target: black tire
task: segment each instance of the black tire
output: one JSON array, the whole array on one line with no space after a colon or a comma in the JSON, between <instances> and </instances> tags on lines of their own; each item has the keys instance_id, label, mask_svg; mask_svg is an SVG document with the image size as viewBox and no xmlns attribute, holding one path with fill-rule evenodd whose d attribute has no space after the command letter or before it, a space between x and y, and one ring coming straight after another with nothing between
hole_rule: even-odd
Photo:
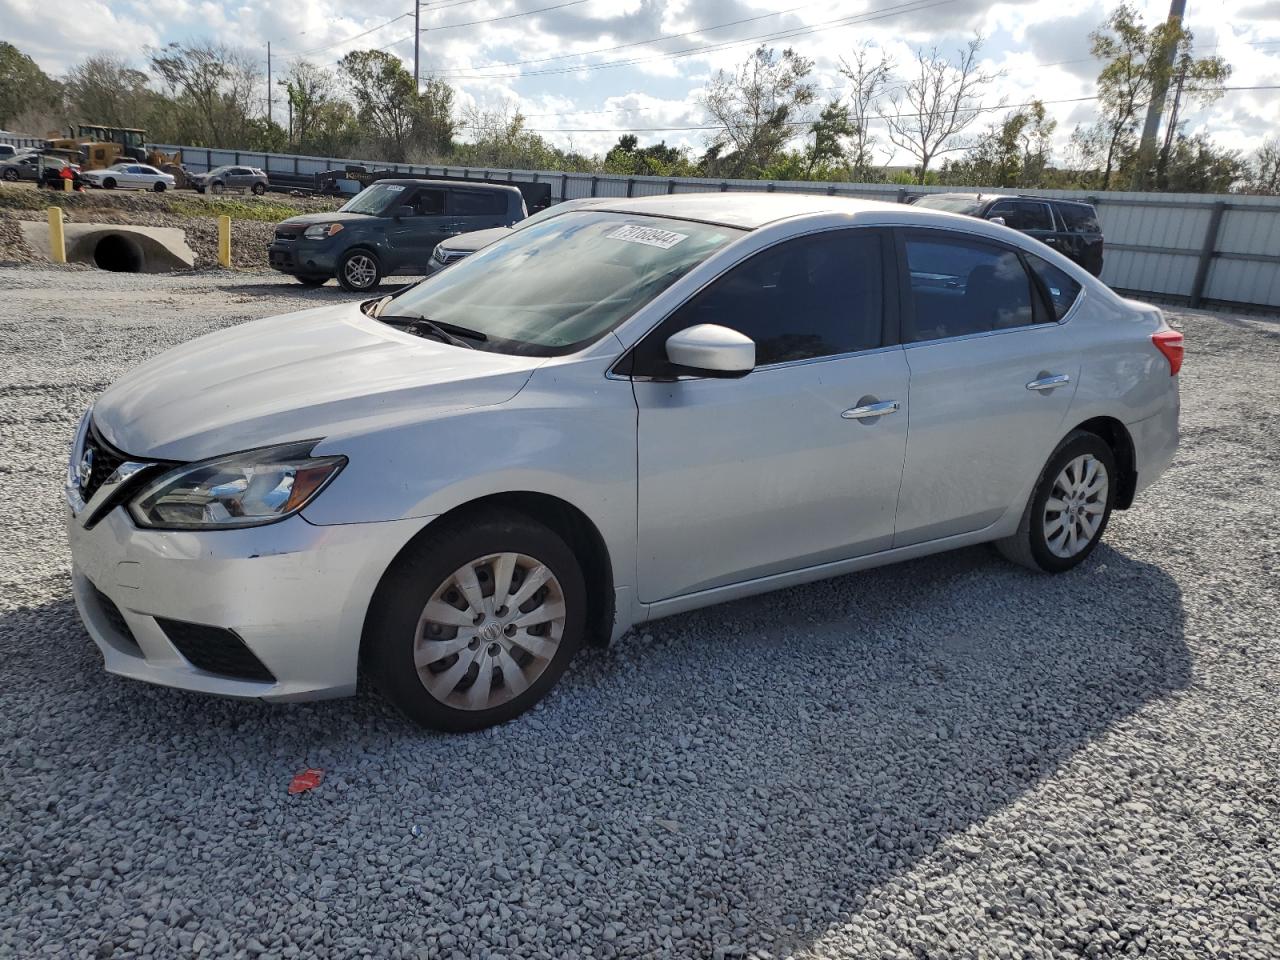
<instances>
[{"instance_id":1,"label":"black tire","mask_svg":"<svg viewBox=\"0 0 1280 960\"><path fill-rule=\"evenodd\" d=\"M11 182L16 182L21 178L19 173L16 169L8 168L3 171L3 180Z\"/></svg>"},{"instance_id":2,"label":"black tire","mask_svg":"<svg viewBox=\"0 0 1280 960\"><path fill-rule=\"evenodd\" d=\"M295 279L300 283L308 287L319 287L325 284L330 279L326 276L304 275L295 275Z\"/></svg>"},{"instance_id":3,"label":"black tire","mask_svg":"<svg viewBox=\"0 0 1280 960\"><path fill-rule=\"evenodd\" d=\"M206 188L202 186L195 186L194 188L197 193L202 195L206 193Z\"/></svg>"},{"instance_id":4,"label":"black tire","mask_svg":"<svg viewBox=\"0 0 1280 960\"><path fill-rule=\"evenodd\" d=\"M337 280L343 289L354 292L365 292L376 288L381 279L381 266L376 255L362 247L347 252L339 260L336 273Z\"/></svg>"},{"instance_id":5,"label":"black tire","mask_svg":"<svg viewBox=\"0 0 1280 960\"><path fill-rule=\"evenodd\" d=\"M215 195L219 195L223 194L225 187L221 182L213 182L208 189Z\"/></svg>"},{"instance_id":6,"label":"black tire","mask_svg":"<svg viewBox=\"0 0 1280 960\"><path fill-rule=\"evenodd\" d=\"M1013 536L996 542L996 547L1005 558L1028 568L1048 573L1060 573L1072 569L1088 558L1104 535L1113 508L1119 477L1113 452L1108 444L1096 434L1077 429L1067 436L1050 457L1040 475L1024 512L1017 531ZM1047 510L1050 498L1055 492L1055 486L1068 465L1082 457L1094 459L1105 473L1106 485L1105 496L1092 499L1091 504L1101 504L1102 510L1100 522L1081 550L1069 556L1063 556L1051 548L1047 527L1052 528L1056 520L1065 530L1068 513ZM1086 512L1089 505L1081 501L1081 509Z\"/></svg>"},{"instance_id":7,"label":"black tire","mask_svg":"<svg viewBox=\"0 0 1280 960\"><path fill-rule=\"evenodd\" d=\"M157 181L153 186L153 191L157 193L161 193L165 191L167 185L162 181Z\"/></svg>"},{"instance_id":8,"label":"black tire","mask_svg":"<svg viewBox=\"0 0 1280 960\"><path fill-rule=\"evenodd\" d=\"M117 185L117 181L112 177L106 177L103 181L103 185L104 189L115 189Z\"/></svg>"},{"instance_id":9,"label":"black tire","mask_svg":"<svg viewBox=\"0 0 1280 960\"><path fill-rule=\"evenodd\" d=\"M549 528L520 513L494 510L446 521L406 549L382 577L366 618L362 647L365 667L382 693L410 719L426 727L452 732L477 730L512 720L542 699L556 683L582 644L585 629L586 589L579 562L565 541ZM468 647L423 667L423 676L440 677L450 669L466 669L457 681L445 681L455 698L467 698L483 668L490 670L490 698L496 705L477 710L449 704L428 691L415 660L415 648L433 642L452 642L464 627L453 627L454 637L432 642L425 631L420 645L418 638L419 623L429 602L448 602L465 615L472 607L451 584L454 573L469 566L477 572L477 586L492 600L496 567L484 560L499 554L518 554L545 567L554 579L523 603L514 614L550 601L552 585L559 590L564 612L560 638L550 658L539 661L514 638L497 657L510 657L509 670L528 657L518 677L530 684L512 697L504 680L506 673L493 656L501 638L473 639ZM484 616L483 625L498 621L495 612ZM518 581L513 575L510 586L514 594ZM540 672L531 677L525 676L536 667Z\"/></svg>"},{"instance_id":10,"label":"black tire","mask_svg":"<svg viewBox=\"0 0 1280 960\"><path fill-rule=\"evenodd\" d=\"M255 183L252 187L252 194L260 196L266 193L266 186L260 183Z\"/></svg>"}]
</instances>

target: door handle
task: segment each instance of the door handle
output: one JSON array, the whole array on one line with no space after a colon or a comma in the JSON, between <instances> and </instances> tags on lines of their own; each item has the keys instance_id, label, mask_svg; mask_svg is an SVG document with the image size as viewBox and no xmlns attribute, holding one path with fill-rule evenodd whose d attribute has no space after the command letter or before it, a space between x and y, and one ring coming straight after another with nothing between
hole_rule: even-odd
<instances>
[{"instance_id":1,"label":"door handle","mask_svg":"<svg viewBox=\"0 0 1280 960\"><path fill-rule=\"evenodd\" d=\"M1061 374L1041 377L1026 384L1026 389L1034 391L1048 391L1060 386L1067 385L1070 381L1070 376L1066 374Z\"/></svg>"},{"instance_id":2,"label":"door handle","mask_svg":"<svg viewBox=\"0 0 1280 960\"><path fill-rule=\"evenodd\" d=\"M841 417L848 420L857 420L881 417L898 411L900 407L899 401L881 401L854 407L842 412Z\"/></svg>"}]
</instances>

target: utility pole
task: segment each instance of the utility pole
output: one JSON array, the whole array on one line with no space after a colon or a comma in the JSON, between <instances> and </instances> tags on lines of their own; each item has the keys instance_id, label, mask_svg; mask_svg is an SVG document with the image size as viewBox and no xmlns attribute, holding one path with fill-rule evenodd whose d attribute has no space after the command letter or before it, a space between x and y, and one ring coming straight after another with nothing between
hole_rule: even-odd
<instances>
[{"instance_id":1,"label":"utility pole","mask_svg":"<svg viewBox=\"0 0 1280 960\"><path fill-rule=\"evenodd\" d=\"M1155 76L1138 152L1138 158L1133 185L1135 189L1147 189L1151 183L1151 176L1156 159L1156 142L1168 89L1169 76L1176 60L1179 45L1176 41L1169 44L1165 56L1165 63L1159 67ZM1186 0L1171 0L1167 23L1175 32L1181 30L1181 24L1185 12Z\"/></svg>"},{"instance_id":2,"label":"utility pole","mask_svg":"<svg viewBox=\"0 0 1280 960\"><path fill-rule=\"evenodd\" d=\"M272 65L271 42L267 41L267 83L268 89L267 93L268 117L269 126L273 119L273 101L272 96L273 92L272 83Z\"/></svg>"},{"instance_id":3,"label":"utility pole","mask_svg":"<svg viewBox=\"0 0 1280 960\"><path fill-rule=\"evenodd\" d=\"M420 0L414 0L414 69L413 73L414 79L415 95L419 90L420 64L420 56L419 52L420 44L420 14L421 4Z\"/></svg>"}]
</instances>

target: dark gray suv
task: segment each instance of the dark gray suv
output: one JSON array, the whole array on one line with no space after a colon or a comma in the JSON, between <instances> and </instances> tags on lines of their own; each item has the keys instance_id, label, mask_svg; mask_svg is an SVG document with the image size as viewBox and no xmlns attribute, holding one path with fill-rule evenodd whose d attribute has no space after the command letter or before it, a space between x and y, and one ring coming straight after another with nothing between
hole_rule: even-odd
<instances>
[{"instance_id":1,"label":"dark gray suv","mask_svg":"<svg viewBox=\"0 0 1280 960\"><path fill-rule=\"evenodd\" d=\"M309 285L319 285L334 276L345 289L361 292L375 287L383 277L395 274L424 275L435 246L447 237L492 227L509 226L525 218L527 212L520 191L514 187L479 183L465 184L442 181L407 179L376 181L333 213L309 214L291 218L277 225L269 251L270 266Z\"/></svg>"}]
</instances>

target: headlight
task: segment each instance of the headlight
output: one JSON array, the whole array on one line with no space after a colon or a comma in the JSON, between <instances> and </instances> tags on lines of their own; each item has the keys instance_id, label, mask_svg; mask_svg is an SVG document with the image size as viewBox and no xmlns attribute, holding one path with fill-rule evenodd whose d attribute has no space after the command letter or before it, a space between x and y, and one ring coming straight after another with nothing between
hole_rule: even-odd
<instances>
[{"instance_id":1,"label":"headlight","mask_svg":"<svg viewBox=\"0 0 1280 960\"><path fill-rule=\"evenodd\" d=\"M311 239L321 239L332 236L341 231L344 226L340 223L331 223L329 224L316 224L307 228L304 233L304 237Z\"/></svg>"},{"instance_id":2,"label":"headlight","mask_svg":"<svg viewBox=\"0 0 1280 960\"><path fill-rule=\"evenodd\" d=\"M128 507L135 521L142 527L176 529L238 528L268 524L297 513L331 481L347 462L344 456L309 457L318 440L257 449L177 467L158 478L140 492Z\"/></svg>"}]
</instances>

